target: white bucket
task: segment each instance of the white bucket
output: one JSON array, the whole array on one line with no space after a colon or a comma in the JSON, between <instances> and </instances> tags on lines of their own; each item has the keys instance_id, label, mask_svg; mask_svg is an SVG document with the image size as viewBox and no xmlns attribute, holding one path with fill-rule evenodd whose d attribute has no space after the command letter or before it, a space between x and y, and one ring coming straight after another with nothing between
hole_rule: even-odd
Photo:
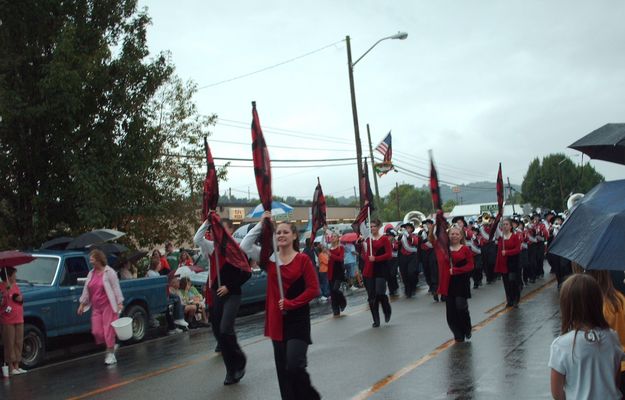
<instances>
[{"instance_id":1,"label":"white bucket","mask_svg":"<svg viewBox=\"0 0 625 400\"><path fill-rule=\"evenodd\" d=\"M115 330L118 339L123 341L131 338L133 334L132 329L132 322L133 322L132 318L127 317L123 317L111 322L111 325Z\"/></svg>"}]
</instances>

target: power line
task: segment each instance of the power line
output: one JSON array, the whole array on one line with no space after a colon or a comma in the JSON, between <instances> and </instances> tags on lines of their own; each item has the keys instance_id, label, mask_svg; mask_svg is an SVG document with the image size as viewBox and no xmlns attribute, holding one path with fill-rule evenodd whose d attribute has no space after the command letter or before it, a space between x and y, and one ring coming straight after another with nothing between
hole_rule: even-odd
<instances>
[{"instance_id":1,"label":"power line","mask_svg":"<svg viewBox=\"0 0 625 400\"><path fill-rule=\"evenodd\" d=\"M240 79L281 66L311 55L326 49L334 46L344 41L344 39L338 41L309 52L295 57L261 69L248 73L240 75L227 79L210 84L199 87L198 90L200 90L220 85L229 82Z\"/></svg>"},{"instance_id":2,"label":"power line","mask_svg":"<svg viewBox=\"0 0 625 400\"><path fill-rule=\"evenodd\" d=\"M319 168L332 167L349 166L353 166L353 163L344 163L340 164L329 164L307 165L288 165L272 166L272 169L277 168L284 169L289 168L293 169L310 168ZM228 168L254 168L254 165L228 165ZM221 168L227 165L217 165L215 166Z\"/></svg>"},{"instance_id":3,"label":"power line","mask_svg":"<svg viewBox=\"0 0 625 400\"><path fill-rule=\"evenodd\" d=\"M304 162L322 162L345 161L351 161L356 160L355 156L350 158L319 159L272 159L271 162L297 162L295 163ZM199 159L204 159L204 156L196 155L188 155L169 153L163 153L162 155L166 157L188 158ZM222 157L213 157L214 160L233 161L253 161L253 158L244 158Z\"/></svg>"},{"instance_id":4,"label":"power line","mask_svg":"<svg viewBox=\"0 0 625 400\"><path fill-rule=\"evenodd\" d=\"M294 137L302 139L319 141L320 138L322 138L327 142L331 142L341 144L352 144L352 142L346 140L342 140L321 135L312 136L305 134L287 133L275 131L269 128L263 128L263 131L271 134L285 136L290 137ZM218 121L215 123L218 125L230 127L239 129L250 130L249 123L244 126L234 125Z\"/></svg>"},{"instance_id":5,"label":"power line","mask_svg":"<svg viewBox=\"0 0 625 400\"><path fill-rule=\"evenodd\" d=\"M271 147L274 148L292 149L296 150L317 151L341 152L353 152L353 149L347 149L343 150L341 149L319 148L311 148L305 147L307 148L289 146L275 145L272 144ZM209 143L212 142L240 145L251 146L251 142L248 143L244 142L229 141L216 139L208 139Z\"/></svg>"}]
</instances>

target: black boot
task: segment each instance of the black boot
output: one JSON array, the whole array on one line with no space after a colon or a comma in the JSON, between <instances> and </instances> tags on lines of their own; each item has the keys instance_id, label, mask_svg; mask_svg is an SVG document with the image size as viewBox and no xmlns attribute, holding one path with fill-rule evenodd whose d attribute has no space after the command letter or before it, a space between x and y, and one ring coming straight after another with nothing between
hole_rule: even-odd
<instances>
[{"instance_id":1,"label":"black boot","mask_svg":"<svg viewBox=\"0 0 625 400\"><path fill-rule=\"evenodd\" d=\"M379 304L380 303L376 300L372 302L369 302L371 313L373 318L373 322L372 327L379 327L380 325Z\"/></svg>"},{"instance_id":2,"label":"black boot","mask_svg":"<svg viewBox=\"0 0 625 400\"><path fill-rule=\"evenodd\" d=\"M385 318L385 322L387 323L390 321L391 317L392 310L391 307L388 297L385 295L381 295L380 297L380 301Z\"/></svg>"},{"instance_id":3,"label":"black boot","mask_svg":"<svg viewBox=\"0 0 625 400\"><path fill-rule=\"evenodd\" d=\"M224 385L229 385L238 383L242 379L245 374L246 358L237 341L236 335L221 335L222 343L222 353L227 372L226 377L224 381Z\"/></svg>"}]
</instances>

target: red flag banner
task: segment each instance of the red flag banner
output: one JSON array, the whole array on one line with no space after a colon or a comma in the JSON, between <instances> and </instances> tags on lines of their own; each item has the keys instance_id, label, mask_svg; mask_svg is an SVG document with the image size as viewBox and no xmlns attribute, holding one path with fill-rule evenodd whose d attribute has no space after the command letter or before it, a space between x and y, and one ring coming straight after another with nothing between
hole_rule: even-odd
<instances>
[{"instance_id":1,"label":"red flag banner","mask_svg":"<svg viewBox=\"0 0 625 400\"><path fill-rule=\"evenodd\" d=\"M215 212L211 212L208 217L211 226L212 238L214 242L215 250L218 256L220 270L226 262L227 263L246 272L251 272L251 268L246 254L238 245L232 236L226 231L221 222L219 215Z\"/></svg>"},{"instance_id":2,"label":"red flag banner","mask_svg":"<svg viewBox=\"0 0 625 400\"><path fill-rule=\"evenodd\" d=\"M436 169L433 162L432 156L430 154L431 163L430 186L433 206L436 211L435 232L434 230L435 244L435 251L438 267L439 278L438 293L445 296L448 294L448 289L450 278L449 270L451 265L449 249L448 224L444 216L437 173Z\"/></svg>"},{"instance_id":3,"label":"red flag banner","mask_svg":"<svg viewBox=\"0 0 625 400\"><path fill-rule=\"evenodd\" d=\"M363 205L356 219L352 224L353 229L358 235L362 234L361 230L361 226L367 219L369 214L375 210L373 199L373 195L370 184L368 173L368 167L366 157L364 163L363 173L360 179L360 185L361 193L364 198Z\"/></svg>"},{"instance_id":4,"label":"red flag banner","mask_svg":"<svg viewBox=\"0 0 625 400\"><path fill-rule=\"evenodd\" d=\"M499 163L499 167L498 172L496 186L497 195L498 211L497 215L491 227L490 236L489 240L492 242L493 241L500 221L503 215L504 191L503 181L502 174L501 163Z\"/></svg>"},{"instance_id":5,"label":"red flag banner","mask_svg":"<svg viewBox=\"0 0 625 400\"><path fill-rule=\"evenodd\" d=\"M207 170L204 182L203 193L202 216L204 221L208 216L210 210L215 210L219 199L219 193L217 175L213 158L206 138L205 136L204 143L206 156Z\"/></svg>"},{"instance_id":6,"label":"red flag banner","mask_svg":"<svg viewBox=\"0 0 625 400\"><path fill-rule=\"evenodd\" d=\"M260 200L265 211L271 211L272 198L271 177L271 165L269 155L256 108L256 103L252 101L252 111L253 117L251 129L252 131L252 143L253 161L255 178ZM273 226L269 220L265 220L261 234L261 250L260 263L266 265L273 251Z\"/></svg>"},{"instance_id":7,"label":"red flag banner","mask_svg":"<svg viewBox=\"0 0 625 400\"><path fill-rule=\"evenodd\" d=\"M312 245L316 236L316 232L326 224L326 202L319 179L318 177L318 183L315 189L313 197L312 210L312 230L310 238L310 244Z\"/></svg>"}]
</instances>

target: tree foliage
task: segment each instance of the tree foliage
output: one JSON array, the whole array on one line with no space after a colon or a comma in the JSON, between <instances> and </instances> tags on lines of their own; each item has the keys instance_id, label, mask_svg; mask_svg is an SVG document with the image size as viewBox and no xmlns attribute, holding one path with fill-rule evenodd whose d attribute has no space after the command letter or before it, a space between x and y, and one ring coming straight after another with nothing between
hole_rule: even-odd
<instances>
[{"instance_id":1,"label":"tree foliage","mask_svg":"<svg viewBox=\"0 0 625 400\"><path fill-rule=\"evenodd\" d=\"M545 208L560 211L565 209L567 200L570 194L577 192L585 193L599 183L604 181L604 177L600 174L590 165L580 166L574 164L572 160L563 154L552 154L543 158L542 162L537 158L530 163L522 184L522 196L524 201L530 203L535 207Z\"/></svg>"},{"instance_id":2,"label":"tree foliage","mask_svg":"<svg viewBox=\"0 0 625 400\"><path fill-rule=\"evenodd\" d=\"M151 20L144 11L137 11L137 0L77 0L43 2L34 0L12 1L0 0L0 200L0 234L4 234L0 246L20 247L37 245L54 233L75 234L95 228L114 228L130 233L141 246L188 235L181 217L197 219L198 190L200 183L203 147L199 139L206 134L212 119L200 116L191 99L197 87L191 84L184 84L174 76L174 67L165 52L150 58L146 40L146 30ZM191 156L187 158L166 156L173 153Z\"/></svg>"},{"instance_id":3,"label":"tree foliage","mask_svg":"<svg viewBox=\"0 0 625 400\"><path fill-rule=\"evenodd\" d=\"M405 214L411 211L420 211L428 215L432 210L432 203L430 191L423 189L419 189L412 185L408 184L401 184L392 189L387 196L380 200L382 204L377 205L377 217L385 221L391 221L402 220Z\"/></svg>"}]
</instances>

